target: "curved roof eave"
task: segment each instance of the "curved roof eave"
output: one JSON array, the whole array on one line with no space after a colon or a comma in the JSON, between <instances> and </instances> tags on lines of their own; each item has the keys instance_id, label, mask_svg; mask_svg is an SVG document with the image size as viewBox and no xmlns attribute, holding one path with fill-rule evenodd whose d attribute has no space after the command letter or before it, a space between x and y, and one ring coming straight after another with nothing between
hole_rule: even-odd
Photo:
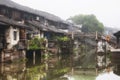
<instances>
[{"instance_id":1,"label":"curved roof eave","mask_svg":"<svg viewBox=\"0 0 120 80\"><path fill-rule=\"evenodd\" d=\"M25 12L30 13L41 16L47 19L57 22L62 22L63 20L59 17L52 14L46 12L33 9L26 6L21 5L10 0L0 0L0 5L1 5L15 9L17 9Z\"/></svg>"}]
</instances>

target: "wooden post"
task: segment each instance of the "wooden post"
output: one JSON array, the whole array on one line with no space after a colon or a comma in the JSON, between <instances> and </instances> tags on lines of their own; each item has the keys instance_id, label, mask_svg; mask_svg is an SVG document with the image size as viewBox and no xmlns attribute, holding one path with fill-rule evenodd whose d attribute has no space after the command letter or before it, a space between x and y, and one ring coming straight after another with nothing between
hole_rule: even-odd
<instances>
[{"instance_id":1,"label":"wooden post","mask_svg":"<svg viewBox=\"0 0 120 80\"><path fill-rule=\"evenodd\" d=\"M74 33L73 31L71 37L73 41L74 38Z\"/></svg>"},{"instance_id":2,"label":"wooden post","mask_svg":"<svg viewBox=\"0 0 120 80\"><path fill-rule=\"evenodd\" d=\"M48 64L46 60L45 62L45 69L47 72L48 68Z\"/></svg>"},{"instance_id":3,"label":"wooden post","mask_svg":"<svg viewBox=\"0 0 120 80\"><path fill-rule=\"evenodd\" d=\"M70 46L70 52L71 64L71 75L75 74L74 73L74 69L73 64L74 66L73 55L73 47L74 37L74 33L73 31L70 39L70 44L69 42Z\"/></svg>"},{"instance_id":4,"label":"wooden post","mask_svg":"<svg viewBox=\"0 0 120 80\"><path fill-rule=\"evenodd\" d=\"M26 59L26 51L24 50L22 50L23 58Z\"/></svg>"},{"instance_id":5,"label":"wooden post","mask_svg":"<svg viewBox=\"0 0 120 80\"><path fill-rule=\"evenodd\" d=\"M97 47L98 39L98 35L97 30L95 34L96 46L95 57L96 63L96 67L97 65ZM98 72L97 66L95 70L96 70L96 74L97 76Z\"/></svg>"},{"instance_id":6,"label":"wooden post","mask_svg":"<svg viewBox=\"0 0 120 80\"><path fill-rule=\"evenodd\" d=\"M35 66L35 51L33 51L33 63Z\"/></svg>"},{"instance_id":7,"label":"wooden post","mask_svg":"<svg viewBox=\"0 0 120 80\"><path fill-rule=\"evenodd\" d=\"M107 67L107 52L106 48L107 44L106 46L106 39L105 42L105 50L104 48L105 56L105 67Z\"/></svg>"},{"instance_id":8,"label":"wooden post","mask_svg":"<svg viewBox=\"0 0 120 80\"><path fill-rule=\"evenodd\" d=\"M96 30L95 39L96 40L98 40L98 32Z\"/></svg>"},{"instance_id":9,"label":"wooden post","mask_svg":"<svg viewBox=\"0 0 120 80\"><path fill-rule=\"evenodd\" d=\"M98 73L97 62L97 45L96 46L95 58L96 64L95 63L96 70L95 68L96 72L96 76ZM97 43L97 42L96 40L96 45Z\"/></svg>"},{"instance_id":10,"label":"wooden post","mask_svg":"<svg viewBox=\"0 0 120 80\"><path fill-rule=\"evenodd\" d=\"M1 62L5 61L4 60L4 56L5 58L4 53L2 50L1 55Z\"/></svg>"}]
</instances>

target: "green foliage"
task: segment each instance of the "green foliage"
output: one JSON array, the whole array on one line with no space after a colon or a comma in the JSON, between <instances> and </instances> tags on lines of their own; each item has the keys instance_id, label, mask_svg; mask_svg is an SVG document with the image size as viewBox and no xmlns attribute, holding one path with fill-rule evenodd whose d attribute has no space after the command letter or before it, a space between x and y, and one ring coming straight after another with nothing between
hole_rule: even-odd
<instances>
[{"instance_id":1,"label":"green foliage","mask_svg":"<svg viewBox=\"0 0 120 80\"><path fill-rule=\"evenodd\" d=\"M83 15L79 14L81 15L76 15L68 19L69 20L71 20L75 23L79 25L82 25L82 31L87 33L92 32L98 31L98 32L102 33L104 30L104 25L100 22L97 20L96 16L92 15Z\"/></svg>"},{"instance_id":2,"label":"green foliage","mask_svg":"<svg viewBox=\"0 0 120 80\"><path fill-rule=\"evenodd\" d=\"M66 72L70 71L70 68L69 68L65 67L67 68L57 69L53 71L54 75L58 75L68 73Z\"/></svg>"},{"instance_id":3,"label":"green foliage","mask_svg":"<svg viewBox=\"0 0 120 80\"><path fill-rule=\"evenodd\" d=\"M57 78L65 74L70 71L70 67L66 67L62 68L56 68L52 70L49 71L50 76L49 77L48 76L49 80L54 80L52 79Z\"/></svg>"},{"instance_id":4,"label":"green foliage","mask_svg":"<svg viewBox=\"0 0 120 80\"><path fill-rule=\"evenodd\" d=\"M46 73L44 69L45 69L45 65L43 64L40 66L36 66L29 68L27 68L26 79L29 80L36 80L44 78L46 75Z\"/></svg>"},{"instance_id":5,"label":"green foliage","mask_svg":"<svg viewBox=\"0 0 120 80\"><path fill-rule=\"evenodd\" d=\"M92 74L87 75L89 74L84 75L86 74L80 74L80 76L76 75L74 76L75 80L80 80L78 79L83 80L95 80L96 78L96 76Z\"/></svg>"},{"instance_id":6,"label":"green foliage","mask_svg":"<svg viewBox=\"0 0 120 80\"><path fill-rule=\"evenodd\" d=\"M44 43L45 39L44 38L40 38L37 37L33 38L33 39L29 41L29 49L32 50L43 49L44 47Z\"/></svg>"},{"instance_id":7,"label":"green foliage","mask_svg":"<svg viewBox=\"0 0 120 80\"><path fill-rule=\"evenodd\" d=\"M58 36L56 37L57 43L57 47L61 48L60 49L64 47L64 48L69 46L70 38L66 36Z\"/></svg>"},{"instance_id":8,"label":"green foliage","mask_svg":"<svg viewBox=\"0 0 120 80\"><path fill-rule=\"evenodd\" d=\"M55 38L59 41L63 41L63 42L67 41L71 41L69 40L71 39L66 36L60 37L62 36L59 36Z\"/></svg>"}]
</instances>

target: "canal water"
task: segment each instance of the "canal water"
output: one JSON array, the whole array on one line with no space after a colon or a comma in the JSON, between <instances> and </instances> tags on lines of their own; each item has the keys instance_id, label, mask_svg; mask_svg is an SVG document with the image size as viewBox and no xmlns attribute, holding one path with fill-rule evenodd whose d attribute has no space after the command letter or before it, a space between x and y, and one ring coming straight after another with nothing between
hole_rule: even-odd
<instances>
[{"instance_id":1,"label":"canal water","mask_svg":"<svg viewBox=\"0 0 120 80\"><path fill-rule=\"evenodd\" d=\"M72 55L64 55L62 56L52 55L47 59L43 57L42 59L42 57L40 58L38 57L35 61L31 58L26 60L21 60L17 61L17 60L12 63L0 63L0 80L95 80L96 75L95 74L95 70L93 69L84 69L78 66L80 65L79 59L76 61L73 60ZM75 64L76 63L78 64Z\"/></svg>"},{"instance_id":2,"label":"canal water","mask_svg":"<svg viewBox=\"0 0 120 80\"><path fill-rule=\"evenodd\" d=\"M22 60L22 59L18 61L16 60L12 63L0 63L0 80L120 80L120 76L117 75L112 72L112 71L108 73L107 72L103 72L97 75L96 76L95 69L93 68L81 68L80 62L78 58L78 60L74 60L72 56L74 55L69 55L59 56L59 57L56 55L52 55L47 59L43 57L44 58L38 58L34 61L30 56L30 59L24 60Z\"/></svg>"}]
</instances>

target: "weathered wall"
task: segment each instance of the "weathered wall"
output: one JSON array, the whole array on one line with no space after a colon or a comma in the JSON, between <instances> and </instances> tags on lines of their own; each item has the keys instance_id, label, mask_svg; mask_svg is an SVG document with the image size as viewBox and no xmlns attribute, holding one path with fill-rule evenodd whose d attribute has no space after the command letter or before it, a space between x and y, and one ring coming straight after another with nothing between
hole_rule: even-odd
<instances>
[{"instance_id":1,"label":"weathered wall","mask_svg":"<svg viewBox=\"0 0 120 80\"><path fill-rule=\"evenodd\" d=\"M17 44L19 40L19 29L17 28L13 28L13 26L11 26L6 30L5 34L6 36L7 48L10 49L14 46L13 45ZM16 41L14 38L14 31L16 31Z\"/></svg>"}]
</instances>

